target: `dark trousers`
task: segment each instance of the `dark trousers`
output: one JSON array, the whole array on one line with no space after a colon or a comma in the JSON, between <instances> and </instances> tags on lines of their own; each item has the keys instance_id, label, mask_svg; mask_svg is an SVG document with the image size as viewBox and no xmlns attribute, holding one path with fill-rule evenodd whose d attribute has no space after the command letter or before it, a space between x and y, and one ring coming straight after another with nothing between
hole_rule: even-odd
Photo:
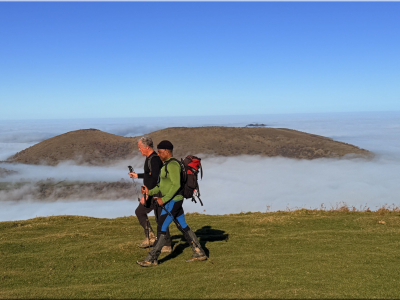
<instances>
[{"instance_id":1,"label":"dark trousers","mask_svg":"<svg viewBox=\"0 0 400 300\"><path fill-rule=\"evenodd\" d=\"M145 232L146 237L147 236L146 229L147 228L151 228L151 226L148 218L148 214L152 211L154 210L154 212L157 224L158 225L162 211L162 208L157 205L156 206L154 202L153 201L149 208L147 208L143 205L140 202L135 212L140 224L143 228ZM169 229L166 232L166 242L165 246L171 246L171 239Z\"/></svg>"}]
</instances>

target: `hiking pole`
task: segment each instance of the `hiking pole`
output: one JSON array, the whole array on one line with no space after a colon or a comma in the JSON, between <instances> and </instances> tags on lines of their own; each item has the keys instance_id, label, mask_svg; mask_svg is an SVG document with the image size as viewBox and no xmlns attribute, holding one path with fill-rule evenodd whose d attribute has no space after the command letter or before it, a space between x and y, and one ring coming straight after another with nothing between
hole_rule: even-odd
<instances>
[{"instance_id":1,"label":"hiking pole","mask_svg":"<svg viewBox=\"0 0 400 300\"><path fill-rule=\"evenodd\" d=\"M134 179L135 178L132 178L136 194L139 195L139 194L136 183ZM128 166L129 172L132 173L134 172L134 168L133 170L132 166ZM138 197L138 201L140 202L140 197Z\"/></svg>"},{"instance_id":2,"label":"hiking pole","mask_svg":"<svg viewBox=\"0 0 400 300\"><path fill-rule=\"evenodd\" d=\"M149 221L147 218L146 225L146 237L148 240L149 246L150 248L150 242ZM139 195L138 189L135 181L134 178L132 178L136 194ZM130 173L134 172L134 170L132 166L128 166L129 171ZM140 202L140 197L138 197L138 201ZM148 251L149 253L149 249L148 247ZM146 198L144 198L145 199L146 201ZM145 195L143 196L145 197Z\"/></svg>"},{"instance_id":3,"label":"hiking pole","mask_svg":"<svg viewBox=\"0 0 400 300\"><path fill-rule=\"evenodd\" d=\"M150 245L151 247L150 242L150 222L147 215L145 216L147 216L146 223L146 237L148 241L148 245L147 250L149 251L147 251L149 254L150 250ZM146 204L147 199L146 198L146 194L143 194L144 203Z\"/></svg>"}]
</instances>

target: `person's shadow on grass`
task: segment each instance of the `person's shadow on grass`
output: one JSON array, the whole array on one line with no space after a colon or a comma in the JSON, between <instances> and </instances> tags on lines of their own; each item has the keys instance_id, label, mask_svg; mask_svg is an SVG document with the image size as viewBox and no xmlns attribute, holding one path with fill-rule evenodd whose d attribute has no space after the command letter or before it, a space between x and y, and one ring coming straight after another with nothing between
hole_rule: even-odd
<instances>
[{"instance_id":1,"label":"person's shadow on grass","mask_svg":"<svg viewBox=\"0 0 400 300\"><path fill-rule=\"evenodd\" d=\"M225 231L220 230L211 228L211 226L203 226L202 228L195 231L195 233L199 240L201 246L204 250L207 256L210 258L209 251L205 246L207 242L221 241L225 241L227 242L229 238L229 234L226 234ZM165 262L178 256L183 253L184 249L190 247L183 235L184 234L176 235L171 236L172 245L173 249L173 252L159 260L159 264ZM175 246L176 242L179 244Z\"/></svg>"}]
</instances>

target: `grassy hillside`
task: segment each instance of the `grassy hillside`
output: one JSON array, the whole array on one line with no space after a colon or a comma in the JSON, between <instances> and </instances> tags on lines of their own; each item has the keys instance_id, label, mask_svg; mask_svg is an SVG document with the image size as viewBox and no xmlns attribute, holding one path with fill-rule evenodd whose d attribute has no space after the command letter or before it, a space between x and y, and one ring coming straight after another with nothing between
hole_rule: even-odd
<instances>
[{"instance_id":1,"label":"grassy hillside","mask_svg":"<svg viewBox=\"0 0 400 300\"><path fill-rule=\"evenodd\" d=\"M191 256L190 247L181 240L182 236L176 228L172 227L174 251L171 255L163 254L157 267L143 268L135 264L136 260L144 258L148 251L135 247L144 235L135 217L109 219L69 216L39 218L23 221L0 223L0 298L204 298L399 298L400 264L400 212L382 209L376 212L324 211L301 210L290 212L260 213L245 213L236 215L214 216L194 214L187 215L187 220L207 250L211 260L204 262L185 263L184 259Z\"/></svg>"}]
</instances>

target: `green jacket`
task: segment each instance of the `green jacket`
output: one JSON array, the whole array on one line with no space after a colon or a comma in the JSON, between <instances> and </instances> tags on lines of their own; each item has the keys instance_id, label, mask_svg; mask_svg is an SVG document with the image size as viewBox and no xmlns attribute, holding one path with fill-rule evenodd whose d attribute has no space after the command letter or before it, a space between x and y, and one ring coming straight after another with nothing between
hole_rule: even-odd
<instances>
[{"instance_id":1,"label":"green jacket","mask_svg":"<svg viewBox=\"0 0 400 300\"><path fill-rule=\"evenodd\" d=\"M180 175L181 177L181 168L179 163L175 160L169 161L174 157L171 157L166 161L161 169L160 174L160 180L156 187L155 187L149 191L149 196L155 195L159 192L161 192L163 204L171 200L173 196L174 196L181 186ZM178 201L184 199L182 195L176 195L173 200ZM166 173L165 166L168 161L168 173Z\"/></svg>"}]
</instances>

